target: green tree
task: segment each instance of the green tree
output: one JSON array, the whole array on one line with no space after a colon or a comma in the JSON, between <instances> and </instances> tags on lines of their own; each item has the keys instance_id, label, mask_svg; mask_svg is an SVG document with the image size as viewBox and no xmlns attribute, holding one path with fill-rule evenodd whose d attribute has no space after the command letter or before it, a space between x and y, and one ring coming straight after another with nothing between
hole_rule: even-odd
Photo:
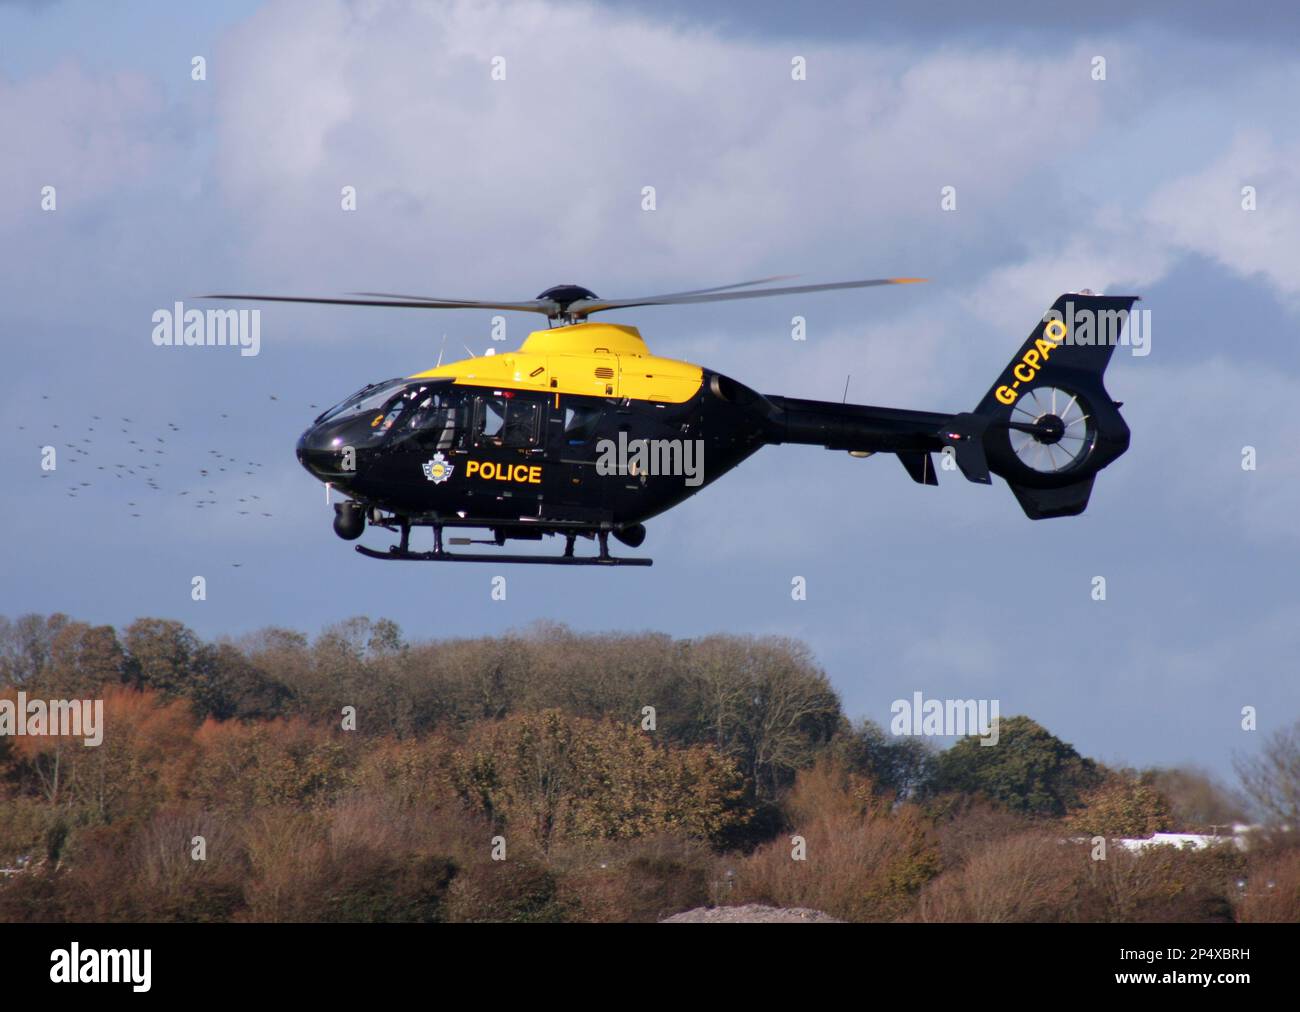
<instances>
[{"instance_id":1,"label":"green tree","mask_svg":"<svg viewBox=\"0 0 1300 1012\"><path fill-rule=\"evenodd\" d=\"M922 790L932 777L936 753L924 738L912 736L891 737L876 722L864 719L837 736L833 744L834 749L848 768L869 778L880 793L898 800L912 798Z\"/></svg>"},{"instance_id":2,"label":"green tree","mask_svg":"<svg viewBox=\"0 0 1300 1012\"><path fill-rule=\"evenodd\" d=\"M193 677L189 691L197 715L202 718L210 716L219 720L236 719L270 719L282 715L292 694L289 688L271 676L235 647L223 643L202 646L195 655Z\"/></svg>"},{"instance_id":3,"label":"green tree","mask_svg":"<svg viewBox=\"0 0 1300 1012\"><path fill-rule=\"evenodd\" d=\"M934 791L985 795L1015 811L1034 815L1060 817L1080 804L1084 793L1100 784L1104 775L1095 762L1082 756L1070 745L1051 734L1027 716L1014 716L999 721L999 738L996 745L984 746L977 735L964 738L937 756L932 787Z\"/></svg>"},{"instance_id":4,"label":"green tree","mask_svg":"<svg viewBox=\"0 0 1300 1012\"><path fill-rule=\"evenodd\" d=\"M95 691L107 684L118 684L126 675L126 656L112 626L93 627L81 622L69 622L56 633L51 642L47 669L40 679L42 690L59 696L73 696Z\"/></svg>"},{"instance_id":5,"label":"green tree","mask_svg":"<svg viewBox=\"0 0 1300 1012\"><path fill-rule=\"evenodd\" d=\"M126 630L125 643L128 654L127 677L137 688L149 687L167 696L192 695L199 681L199 659L201 643L196 635L182 623L167 619L141 618L132 623Z\"/></svg>"}]
</instances>

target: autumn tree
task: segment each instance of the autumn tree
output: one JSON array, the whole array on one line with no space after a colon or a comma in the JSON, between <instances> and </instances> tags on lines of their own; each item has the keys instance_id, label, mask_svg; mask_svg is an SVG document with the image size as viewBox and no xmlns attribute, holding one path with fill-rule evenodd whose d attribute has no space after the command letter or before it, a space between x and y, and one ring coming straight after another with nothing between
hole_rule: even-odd
<instances>
[{"instance_id":1,"label":"autumn tree","mask_svg":"<svg viewBox=\"0 0 1300 1012\"><path fill-rule=\"evenodd\" d=\"M12 620L0 616L0 684L21 688L32 685L48 665L54 639L69 620L67 616L58 613L48 616L28 614Z\"/></svg>"},{"instance_id":2,"label":"autumn tree","mask_svg":"<svg viewBox=\"0 0 1300 1012\"><path fill-rule=\"evenodd\" d=\"M571 717L555 709L535 714L519 714L477 729L451 759L451 783L466 805L503 827L527 837L544 852L556 838L605 839L631 838L670 829L704 839L717 838L741 825L746 818L742 781L733 763L709 747L671 747L655 743L653 736L633 725Z\"/></svg>"},{"instance_id":3,"label":"autumn tree","mask_svg":"<svg viewBox=\"0 0 1300 1012\"><path fill-rule=\"evenodd\" d=\"M188 786L187 795L210 808L247 811L266 806L285 805L308 808L327 805L353 787L358 751L342 733L312 725L298 718L250 723L205 721L194 736L199 751Z\"/></svg>"},{"instance_id":4,"label":"autumn tree","mask_svg":"<svg viewBox=\"0 0 1300 1012\"><path fill-rule=\"evenodd\" d=\"M1156 845L1135 853L1113 846L1108 849L1105 860L1084 860L1076 919L1090 922L1131 923L1208 922L1232 920L1231 893L1244 870L1245 856L1228 843L1201 850Z\"/></svg>"},{"instance_id":5,"label":"autumn tree","mask_svg":"<svg viewBox=\"0 0 1300 1012\"><path fill-rule=\"evenodd\" d=\"M760 797L774 797L778 790L792 781L797 771L811 764L840 727L841 713L838 696L803 644L788 639L723 636L711 636L684 646L686 673L683 686L697 726L682 731L690 740L710 743L735 760Z\"/></svg>"},{"instance_id":6,"label":"autumn tree","mask_svg":"<svg viewBox=\"0 0 1300 1012\"><path fill-rule=\"evenodd\" d=\"M1180 831L1207 832L1213 827L1222 828L1245 820L1244 802L1209 774L1193 767L1166 767L1147 770L1143 777L1169 801L1173 828Z\"/></svg>"},{"instance_id":7,"label":"autumn tree","mask_svg":"<svg viewBox=\"0 0 1300 1012\"><path fill-rule=\"evenodd\" d=\"M938 842L918 807L912 804L895 805L881 796L871 781L830 757L800 772L784 806L788 813L789 830L755 850L738 868L735 903L756 902L779 906L814 908L846 920L892 920L907 912L920 889L941 869Z\"/></svg>"},{"instance_id":8,"label":"autumn tree","mask_svg":"<svg viewBox=\"0 0 1300 1012\"><path fill-rule=\"evenodd\" d=\"M922 922L1053 923L1071 920L1079 875L1086 857L1078 849L1062 843L1057 834L1042 831L1041 827L1024 829L1005 838L984 840L962 861L929 884L921 896L913 918Z\"/></svg>"},{"instance_id":9,"label":"autumn tree","mask_svg":"<svg viewBox=\"0 0 1300 1012\"><path fill-rule=\"evenodd\" d=\"M1251 757L1237 757L1235 766L1243 788L1257 809L1267 821L1275 825L1289 827L1291 832L1300 831L1300 721L1273 732L1265 742L1258 755Z\"/></svg>"},{"instance_id":10,"label":"autumn tree","mask_svg":"<svg viewBox=\"0 0 1300 1012\"><path fill-rule=\"evenodd\" d=\"M1068 814L1066 824L1071 830L1082 835L1112 838L1145 838L1170 828L1171 816L1168 800L1151 784L1129 772L1109 772L1102 783L1085 791L1080 798L1081 807Z\"/></svg>"}]
</instances>

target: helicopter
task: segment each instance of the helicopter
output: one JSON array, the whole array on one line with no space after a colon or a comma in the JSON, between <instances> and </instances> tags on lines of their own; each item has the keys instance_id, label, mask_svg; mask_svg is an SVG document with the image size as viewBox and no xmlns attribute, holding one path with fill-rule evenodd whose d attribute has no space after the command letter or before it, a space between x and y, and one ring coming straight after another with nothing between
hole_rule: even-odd
<instances>
[{"instance_id":1,"label":"helicopter","mask_svg":"<svg viewBox=\"0 0 1300 1012\"><path fill-rule=\"evenodd\" d=\"M591 321L595 314L634 307L690 304L907 284L924 278L884 278L810 285L772 286L784 275L711 288L629 299L603 299L578 284L555 285L529 300L469 300L370 292L339 298L227 294L202 298L424 309L481 309L545 315L548 327L531 332L516 351L474 357L366 385L317 417L297 441L296 458L309 473L346 498L333 504L335 534L356 541L370 525L398 535L398 543L384 551L357 544L356 551L374 559L648 567L652 559L610 555L610 537L635 550L647 539L646 522L714 482L767 444L804 443L860 457L893 453L915 483L937 485L934 453L972 482L989 485L994 474L1003 478L1031 520L1077 515L1088 505L1096 474L1127 451L1131 434L1102 378L1136 296L1105 296L1086 290L1060 295L972 411L944 413L765 395L715 370L653 354L635 326ZM565 539L562 555L503 554L508 541L538 541L553 536ZM412 529L431 528L432 548L412 549ZM579 537L598 543L595 555L574 552ZM448 550L448 546L494 545L492 552ZM447 535L466 530L487 531L487 539Z\"/></svg>"}]
</instances>

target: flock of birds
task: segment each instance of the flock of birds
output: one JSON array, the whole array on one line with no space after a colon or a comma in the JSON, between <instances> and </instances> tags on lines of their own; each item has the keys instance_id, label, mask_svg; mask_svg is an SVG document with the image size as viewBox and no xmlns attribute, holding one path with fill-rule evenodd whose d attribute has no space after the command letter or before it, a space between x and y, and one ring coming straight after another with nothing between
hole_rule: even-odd
<instances>
[{"instance_id":1,"label":"flock of birds","mask_svg":"<svg viewBox=\"0 0 1300 1012\"><path fill-rule=\"evenodd\" d=\"M133 498L127 501L131 518L144 519L151 497L171 494L195 510L211 512L224 503L216 487L231 478L258 478L264 465L215 448L207 449L207 458L196 462L192 450L183 450L184 463L178 462L179 453L168 454L178 443L181 427L169 420L161 436L123 415L118 421L91 414L89 421L74 433L53 422L49 427L51 437L38 446L53 446L56 452L53 470L42 470L40 477L47 480L68 476L64 494L72 500L97 499L105 487L132 489ZM226 493L226 500L239 517L273 518L273 514L265 509L260 495L250 491ZM19 425L19 431L29 430L27 425ZM228 414L221 413L220 420L228 420ZM271 394L270 401L279 401L278 396ZM161 500L155 498L152 505L161 505Z\"/></svg>"}]
</instances>

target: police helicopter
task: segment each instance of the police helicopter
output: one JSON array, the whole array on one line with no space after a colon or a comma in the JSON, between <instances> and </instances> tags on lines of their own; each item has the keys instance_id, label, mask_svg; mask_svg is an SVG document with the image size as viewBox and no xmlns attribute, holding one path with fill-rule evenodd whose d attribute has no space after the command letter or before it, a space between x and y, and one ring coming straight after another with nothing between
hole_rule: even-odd
<instances>
[{"instance_id":1,"label":"police helicopter","mask_svg":"<svg viewBox=\"0 0 1300 1012\"><path fill-rule=\"evenodd\" d=\"M318 416L297 442L297 458L311 474L347 498L334 504L334 530L341 539L357 540L369 525L398 534L398 544L382 551L358 544L356 551L376 559L580 565L651 565L651 559L610 555L609 537L635 549L646 539L646 523L725 474L767 444L801 443L862 457L893 453L914 482L937 485L934 453L949 454L967 480L989 485L992 473L1004 478L1032 520L1080 514L1088 503L1096 474L1126 451L1131 433L1103 384L1103 374L1136 297L1077 293L1060 295L972 411L945 413L793 398L761 393L710 368L654 355L635 326L591 321L597 313L643 306L680 305L902 284L923 279L891 278L776 287L767 278L722 287L627 299L604 299L575 283L553 286L529 301L484 301L373 293L337 298L223 294L204 298L431 309L479 309L527 312L547 317L548 328L531 332L517 350L462 360L368 385ZM453 551L445 547L541 540L551 535L565 539L560 556ZM431 528L432 548L412 549L412 529ZM597 542L597 554L575 553L578 537ZM444 533L485 530L480 540Z\"/></svg>"}]
</instances>

